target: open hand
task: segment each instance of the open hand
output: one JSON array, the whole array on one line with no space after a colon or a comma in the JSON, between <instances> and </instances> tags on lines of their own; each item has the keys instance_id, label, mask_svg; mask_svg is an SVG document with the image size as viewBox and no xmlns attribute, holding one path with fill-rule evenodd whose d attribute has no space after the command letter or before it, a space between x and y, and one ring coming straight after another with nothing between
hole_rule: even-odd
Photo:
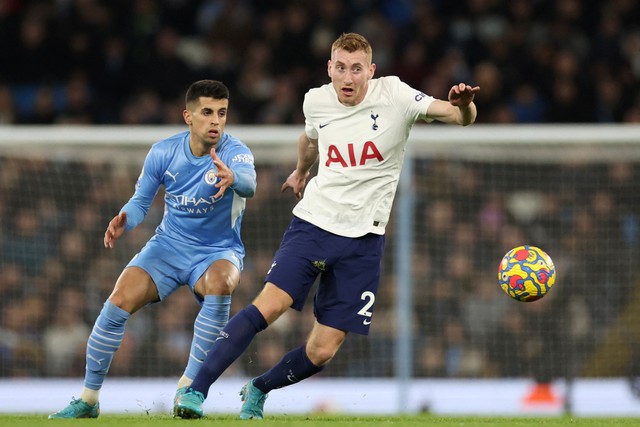
<instances>
[{"instance_id":1,"label":"open hand","mask_svg":"<svg viewBox=\"0 0 640 427\"><path fill-rule=\"evenodd\" d=\"M210 152L213 162L217 169L217 173L215 174L219 181L215 185L215 187L221 189L214 196L216 199L223 196L224 192L235 182L235 176L232 170L228 168L226 164L221 161L217 155L213 146Z\"/></svg>"},{"instance_id":2,"label":"open hand","mask_svg":"<svg viewBox=\"0 0 640 427\"><path fill-rule=\"evenodd\" d=\"M293 192L297 199L302 199L302 190L306 184L306 180L309 175L309 172L303 175L296 169L288 176L286 180L283 184L281 188L281 192L285 192L287 189L291 188Z\"/></svg>"},{"instance_id":3,"label":"open hand","mask_svg":"<svg viewBox=\"0 0 640 427\"><path fill-rule=\"evenodd\" d=\"M459 83L458 85L454 85L450 90L448 95L448 99L451 104L458 107L463 107L469 105L473 100L476 92L480 91L480 87L478 86L473 87L464 83Z\"/></svg>"},{"instance_id":4,"label":"open hand","mask_svg":"<svg viewBox=\"0 0 640 427\"><path fill-rule=\"evenodd\" d=\"M126 212L123 211L114 217L109 223L104 236L104 246L107 248L114 248L115 242L120 236L124 233L126 224L127 218Z\"/></svg>"}]
</instances>

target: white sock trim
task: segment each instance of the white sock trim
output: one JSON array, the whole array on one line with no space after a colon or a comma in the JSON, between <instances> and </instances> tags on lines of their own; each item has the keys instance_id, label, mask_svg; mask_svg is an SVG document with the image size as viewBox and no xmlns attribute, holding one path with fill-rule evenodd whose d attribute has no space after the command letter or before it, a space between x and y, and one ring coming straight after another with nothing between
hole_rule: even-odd
<instances>
[{"instance_id":1,"label":"white sock trim","mask_svg":"<svg viewBox=\"0 0 640 427\"><path fill-rule=\"evenodd\" d=\"M98 403L99 399L99 395L100 391L98 390L93 390L86 387L84 387L81 394L80 398L89 405L94 406Z\"/></svg>"},{"instance_id":2,"label":"white sock trim","mask_svg":"<svg viewBox=\"0 0 640 427\"><path fill-rule=\"evenodd\" d=\"M187 377L184 375L182 375L178 382L178 388L186 387L191 385L193 381L194 380Z\"/></svg>"}]
</instances>

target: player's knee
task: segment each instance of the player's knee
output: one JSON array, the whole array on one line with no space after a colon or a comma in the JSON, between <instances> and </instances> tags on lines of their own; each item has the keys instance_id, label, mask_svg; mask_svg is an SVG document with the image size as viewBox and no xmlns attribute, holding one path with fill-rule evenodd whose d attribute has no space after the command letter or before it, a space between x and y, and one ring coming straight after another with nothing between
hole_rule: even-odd
<instances>
[{"instance_id":1,"label":"player's knee","mask_svg":"<svg viewBox=\"0 0 640 427\"><path fill-rule=\"evenodd\" d=\"M218 276L217 280L212 281L208 281L204 283L204 291L205 295L231 295L233 292L237 284L235 280L231 276L223 277Z\"/></svg>"},{"instance_id":2,"label":"player's knee","mask_svg":"<svg viewBox=\"0 0 640 427\"><path fill-rule=\"evenodd\" d=\"M140 286L116 286L109 298L110 303L131 314L132 314L148 304L154 302L159 301L159 297L156 289L155 288Z\"/></svg>"},{"instance_id":3,"label":"player's knee","mask_svg":"<svg viewBox=\"0 0 640 427\"><path fill-rule=\"evenodd\" d=\"M238 284L240 278L239 273L235 267L231 268L219 268L219 264L214 264L204 274L199 283L196 284L196 291L200 289L203 295L231 295ZM223 267L228 267L226 263Z\"/></svg>"},{"instance_id":4,"label":"player's knee","mask_svg":"<svg viewBox=\"0 0 640 427\"><path fill-rule=\"evenodd\" d=\"M281 290L274 285L268 283L258 296L254 299L252 303L260 312L269 325L276 320L290 308L293 303L292 298L285 292Z\"/></svg>"},{"instance_id":5,"label":"player's knee","mask_svg":"<svg viewBox=\"0 0 640 427\"><path fill-rule=\"evenodd\" d=\"M134 313L134 306L131 301L120 292L113 292L108 298L110 303L115 306L130 313Z\"/></svg>"},{"instance_id":6,"label":"player's knee","mask_svg":"<svg viewBox=\"0 0 640 427\"><path fill-rule=\"evenodd\" d=\"M326 344L322 345L317 345L308 343L306 347L306 352L307 356L312 363L316 366L323 366L329 363L333 358L338 351L338 347L331 346Z\"/></svg>"}]
</instances>

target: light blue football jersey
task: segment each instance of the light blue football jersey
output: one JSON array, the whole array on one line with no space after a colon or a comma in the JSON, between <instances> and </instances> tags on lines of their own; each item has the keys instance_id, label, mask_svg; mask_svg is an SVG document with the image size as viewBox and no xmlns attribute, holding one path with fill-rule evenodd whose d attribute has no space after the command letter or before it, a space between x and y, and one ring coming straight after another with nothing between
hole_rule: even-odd
<instances>
[{"instance_id":1,"label":"light blue football jersey","mask_svg":"<svg viewBox=\"0 0 640 427\"><path fill-rule=\"evenodd\" d=\"M209 154L198 158L192 154L189 147L190 132L186 131L155 143L152 147L146 157L142 171L135 186L135 193L122 209L127 213L127 230L135 227L144 219L161 185L165 188L165 205L163 218L156 230L157 236L168 237L162 241L175 240L193 247L197 251L204 247L214 250L232 250L243 257L245 253L240 233L246 202L242 192L247 191L251 197L256 188L256 177L253 155L248 147L238 139L224 133L216 148L216 152L221 161L234 171L236 178L235 187L241 175L244 188L236 189L228 188L220 198L213 197L220 190L214 186L218 180L215 174L217 170Z\"/></svg>"}]
</instances>

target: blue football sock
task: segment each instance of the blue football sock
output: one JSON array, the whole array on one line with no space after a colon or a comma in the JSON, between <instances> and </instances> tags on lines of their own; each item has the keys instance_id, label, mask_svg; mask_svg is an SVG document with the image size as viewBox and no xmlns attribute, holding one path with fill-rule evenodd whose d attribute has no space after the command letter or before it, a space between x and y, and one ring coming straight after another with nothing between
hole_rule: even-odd
<instances>
[{"instance_id":1,"label":"blue football sock","mask_svg":"<svg viewBox=\"0 0 640 427\"><path fill-rule=\"evenodd\" d=\"M324 368L313 364L306 354L305 349L306 345L302 345L286 354L277 364L268 371L253 380L253 385L264 393L296 383L305 379L321 371Z\"/></svg>"},{"instance_id":2,"label":"blue football sock","mask_svg":"<svg viewBox=\"0 0 640 427\"><path fill-rule=\"evenodd\" d=\"M89 389L98 390L101 388L115 353L119 348L124 336L125 324L131 314L114 305L107 299L95 323L87 343L86 356L86 372L84 386Z\"/></svg>"},{"instance_id":3,"label":"blue football sock","mask_svg":"<svg viewBox=\"0 0 640 427\"><path fill-rule=\"evenodd\" d=\"M184 375L191 379L195 378L203 363L221 331L228 321L231 302L231 295L220 296L214 295L206 295L202 307L194 323L194 333L188 363Z\"/></svg>"},{"instance_id":4,"label":"blue football sock","mask_svg":"<svg viewBox=\"0 0 640 427\"><path fill-rule=\"evenodd\" d=\"M257 333L265 329L268 325L266 321L258 309L253 305L248 305L234 316L230 319L218 338L193 382L191 388L202 393L206 399L210 387L219 377L247 348Z\"/></svg>"}]
</instances>

